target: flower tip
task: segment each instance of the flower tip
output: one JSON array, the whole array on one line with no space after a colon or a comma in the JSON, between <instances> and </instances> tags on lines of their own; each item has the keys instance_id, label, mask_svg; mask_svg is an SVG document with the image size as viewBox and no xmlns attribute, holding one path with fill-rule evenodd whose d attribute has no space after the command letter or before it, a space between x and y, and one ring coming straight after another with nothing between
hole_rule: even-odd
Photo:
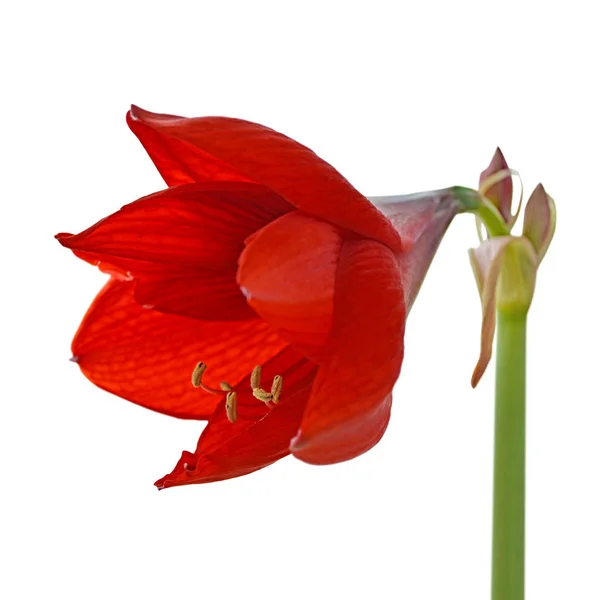
<instances>
[{"instance_id":1,"label":"flower tip","mask_svg":"<svg viewBox=\"0 0 600 600\"><path fill-rule=\"evenodd\" d=\"M471 385L472 389L475 389L479 383L487 367L487 362L482 365L479 362L476 366L471 379Z\"/></svg>"},{"instance_id":2,"label":"flower tip","mask_svg":"<svg viewBox=\"0 0 600 600\"><path fill-rule=\"evenodd\" d=\"M158 491L161 491L169 487L168 482L168 475L164 476L156 481L154 484Z\"/></svg>"},{"instance_id":3,"label":"flower tip","mask_svg":"<svg viewBox=\"0 0 600 600\"><path fill-rule=\"evenodd\" d=\"M500 148L501 147L497 147L492 158L488 167L483 171L480 176L480 184L491 175L498 172L509 168L506 160Z\"/></svg>"},{"instance_id":4,"label":"flower tip","mask_svg":"<svg viewBox=\"0 0 600 600\"><path fill-rule=\"evenodd\" d=\"M134 104L131 104L130 109L128 112L128 116L133 120L140 120L141 114L141 113L145 112L141 108Z\"/></svg>"},{"instance_id":5,"label":"flower tip","mask_svg":"<svg viewBox=\"0 0 600 600\"><path fill-rule=\"evenodd\" d=\"M54 237L61 245L65 247L69 247L67 243L67 240L72 237L73 237L73 234L65 233L66 232L57 233Z\"/></svg>"},{"instance_id":6,"label":"flower tip","mask_svg":"<svg viewBox=\"0 0 600 600\"><path fill-rule=\"evenodd\" d=\"M134 122L137 126L138 123L143 124L147 122L149 118L154 114L134 104L131 104L129 110L126 114L126 121L131 129Z\"/></svg>"},{"instance_id":7,"label":"flower tip","mask_svg":"<svg viewBox=\"0 0 600 600\"><path fill-rule=\"evenodd\" d=\"M503 168L508 168L508 165L504 156L499 146L497 146L494 155L493 160L495 159L498 163L503 165Z\"/></svg>"},{"instance_id":8,"label":"flower tip","mask_svg":"<svg viewBox=\"0 0 600 600\"><path fill-rule=\"evenodd\" d=\"M540 182L533 191L525 207L524 221L523 226L523 235L532 243L538 258L538 261L541 262L551 242L554 235L556 224L556 207L553 199L546 191L543 185Z\"/></svg>"}]
</instances>

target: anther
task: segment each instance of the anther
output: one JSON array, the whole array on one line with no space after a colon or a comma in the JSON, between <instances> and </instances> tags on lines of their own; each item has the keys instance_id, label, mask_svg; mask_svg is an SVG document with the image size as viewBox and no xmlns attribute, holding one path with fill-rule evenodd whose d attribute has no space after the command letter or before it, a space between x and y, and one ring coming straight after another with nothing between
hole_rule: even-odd
<instances>
[{"instance_id":1,"label":"anther","mask_svg":"<svg viewBox=\"0 0 600 600\"><path fill-rule=\"evenodd\" d=\"M225 406L227 418L231 423L235 423L237 419L237 395L235 391L231 391L227 393Z\"/></svg>"},{"instance_id":2,"label":"anther","mask_svg":"<svg viewBox=\"0 0 600 600\"><path fill-rule=\"evenodd\" d=\"M260 366L256 366L252 372L251 377L251 386L253 394L257 399L268 404L269 402L278 403L282 392L283 380L280 375L275 376L271 388L271 392L268 392L261 387L261 380L262 370Z\"/></svg>"},{"instance_id":3,"label":"anther","mask_svg":"<svg viewBox=\"0 0 600 600\"><path fill-rule=\"evenodd\" d=\"M194 369L192 373L191 380L193 387L202 387L202 378L207 368L206 364L202 362L199 362Z\"/></svg>"},{"instance_id":4,"label":"anther","mask_svg":"<svg viewBox=\"0 0 600 600\"><path fill-rule=\"evenodd\" d=\"M251 387L253 390L261 387L261 379L262 369L260 365L257 365L253 370L251 376Z\"/></svg>"},{"instance_id":5,"label":"anther","mask_svg":"<svg viewBox=\"0 0 600 600\"><path fill-rule=\"evenodd\" d=\"M222 395L225 392L231 392L234 388L226 382L220 382L220 390L215 389L203 384L202 379L207 369L207 365L203 362L199 362L194 369L192 373L191 380L193 386L202 389L207 392L218 395Z\"/></svg>"},{"instance_id":6,"label":"anther","mask_svg":"<svg viewBox=\"0 0 600 600\"><path fill-rule=\"evenodd\" d=\"M283 379L280 375L276 375L274 379L271 388L272 400L274 404L278 403L280 398L283 386Z\"/></svg>"},{"instance_id":7,"label":"anther","mask_svg":"<svg viewBox=\"0 0 600 600\"><path fill-rule=\"evenodd\" d=\"M253 391L253 395L258 399L264 402L270 402L273 398L272 394L268 392L267 392L261 388L254 388Z\"/></svg>"}]
</instances>

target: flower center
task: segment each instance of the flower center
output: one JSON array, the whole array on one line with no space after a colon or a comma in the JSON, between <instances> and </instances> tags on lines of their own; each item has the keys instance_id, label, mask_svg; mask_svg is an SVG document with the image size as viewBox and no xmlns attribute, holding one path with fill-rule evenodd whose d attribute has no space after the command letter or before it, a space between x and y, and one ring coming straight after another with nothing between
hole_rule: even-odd
<instances>
[{"instance_id":1,"label":"flower center","mask_svg":"<svg viewBox=\"0 0 600 600\"><path fill-rule=\"evenodd\" d=\"M226 400L225 404L226 414L229 421L235 423L237 419L237 393L229 383L225 382L220 382L220 389L213 388L203 383L202 379L207 369L207 365L200 361L193 370L191 378L191 382L194 387L199 388L209 393L217 395L225 395ZM263 402L270 408L279 402L283 387L283 379L281 375L276 375L273 380L270 392L266 391L261 385L262 370L261 366L256 366L252 371L250 384L254 397Z\"/></svg>"}]
</instances>

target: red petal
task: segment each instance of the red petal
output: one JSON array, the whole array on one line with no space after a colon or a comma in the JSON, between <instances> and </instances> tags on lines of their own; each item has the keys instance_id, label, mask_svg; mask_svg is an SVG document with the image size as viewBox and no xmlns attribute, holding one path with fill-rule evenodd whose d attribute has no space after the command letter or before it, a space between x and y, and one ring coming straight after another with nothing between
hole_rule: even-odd
<instances>
[{"instance_id":1,"label":"red petal","mask_svg":"<svg viewBox=\"0 0 600 600\"><path fill-rule=\"evenodd\" d=\"M199 270L195 273L176 278L163 278L141 279L136 281L134 296L136 301L145 308L150 308L157 311L203 320L236 321L255 318L256 314L248 305L235 280L235 272L231 269L220 273L203 272Z\"/></svg>"},{"instance_id":2,"label":"red petal","mask_svg":"<svg viewBox=\"0 0 600 600\"><path fill-rule=\"evenodd\" d=\"M169 187L196 182L227 181L252 181L252 179L244 176L235 168L185 139L172 135L165 135L162 130L163 126L168 127L175 121L188 120L179 116L155 114L132 105L131 111L127 113L127 122L130 128L140 141L163 178Z\"/></svg>"},{"instance_id":3,"label":"red petal","mask_svg":"<svg viewBox=\"0 0 600 600\"><path fill-rule=\"evenodd\" d=\"M246 121L221 117L186 118L169 115L158 115L133 106L127 117L129 126L140 140L169 185L192 180L199 181L236 178L264 184L303 211L384 243L397 250L401 248L400 237L383 215L338 172L309 149L286 136L266 127Z\"/></svg>"},{"instance_id":4,"label":"red petal","mask_svg":"<svg viewBox=\"0 0 600 600\"><path fill-rule=\"evenodd\" d=\"M155 483L160 488L196 483L206 483L245 475L269 465L289 454L289 443L298 428L317 368L289 347L263 367L263 381L270 381L277 373L284 377L284 390L280 403L270 409L251 395L250 389L238 391L238 417L235 423L228 422L223 402L218 406L201 436L195 453L184 452L173 472Z\"/></svg>"},{"instance_id":5,"label":"red petal","mask_svg":"<svg viewBox=\"0 0 600 600\"><path fill-rule=\"evenodd\" d=\"M264 187L248 183L216 182L181 186L151 195L128 205L78 235L58 234L61 243L89 262L98 264L103 271L139 280L136 296L143 303L165 312L191 317L218 320L240 320L254 316L234 281L237 263L246 238L272 220L292 209L290 205Z\"/></svg>"},{"instance_id":6,"label":"red petal","mask_svg":"<svg viewBox=\"0 0 600 600\"><path fill-rule=\"evenodd\" d=\"M208 418L220 401L220 396L208 394L192 387L190 377L196 363L203 360L209 367L204 380L210 385L216 388L221 380L235 384L257 364L264 363L287 346L266 323L257 319L240 322L205 322L144 309L135 302L133 295L134 283L111 279L95 299L82 322L72 344L74 359L88 378L99 387L140 405L172 416L203 419Z\"/></svg>"},{"instance_id":7,"label":"red petal","mask_svg":"<svg viewBox=\"0 0 600 600\"><path fill-rule=\"evenodd\" d=\"M333 225L295 211L280 218L254 235L242 255L238 272L238 282L247 298L250 306L284 338L297 347L307 356L320 364L324 359L324 348L331 330L333 314L335 279L342 239L339 229Z\"/></svg>"},{"instance_id":8,"label":"red petal","mask_svg":"<svg viewBox=\"0 0 600 600\"><path fill-rule=\"evenodd\" d=\"M332 360L320 369L297 438L292 442L291 450L295 456L309 463L326 464L350 459L366 451L378 442L385 430L389 419L392 388L399 374L403 357L403 341L405 321L404 294L396 259L389 249L375 242L360 240L343 243L336 282L335 310L331 343Z\"/></svg>"}]
</instances>

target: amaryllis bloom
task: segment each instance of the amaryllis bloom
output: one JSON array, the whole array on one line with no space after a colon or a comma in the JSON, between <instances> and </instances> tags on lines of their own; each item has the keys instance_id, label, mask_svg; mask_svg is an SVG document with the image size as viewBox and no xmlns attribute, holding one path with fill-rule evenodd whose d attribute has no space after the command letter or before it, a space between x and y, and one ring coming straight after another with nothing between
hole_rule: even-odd
<instances>
[{"instance_id":1,"label":"amaryllis bloom","mask_svg":"<svg viewBox=\"0 0 600 600\"><path fill-rule=\"evenodd\" d=\"M460 208L451 189L408 197L379 198L379 209L327 163L293 139L258 124L222 117L193 118L154 114L133 106L126 119L169 187L130 204L77 235L58 234L59 243L112 276L90 306L72 343L73 357L85 375L98 386L137 404L175 417L208 420L195 452L184 452L172 473L157 481L158 488L228 479L258 470L289 454L312 464L334 463L355 457L376 445L388 425L394 385L401 371L406 316L446 228Z\"/></svg>"}]
</instances>

